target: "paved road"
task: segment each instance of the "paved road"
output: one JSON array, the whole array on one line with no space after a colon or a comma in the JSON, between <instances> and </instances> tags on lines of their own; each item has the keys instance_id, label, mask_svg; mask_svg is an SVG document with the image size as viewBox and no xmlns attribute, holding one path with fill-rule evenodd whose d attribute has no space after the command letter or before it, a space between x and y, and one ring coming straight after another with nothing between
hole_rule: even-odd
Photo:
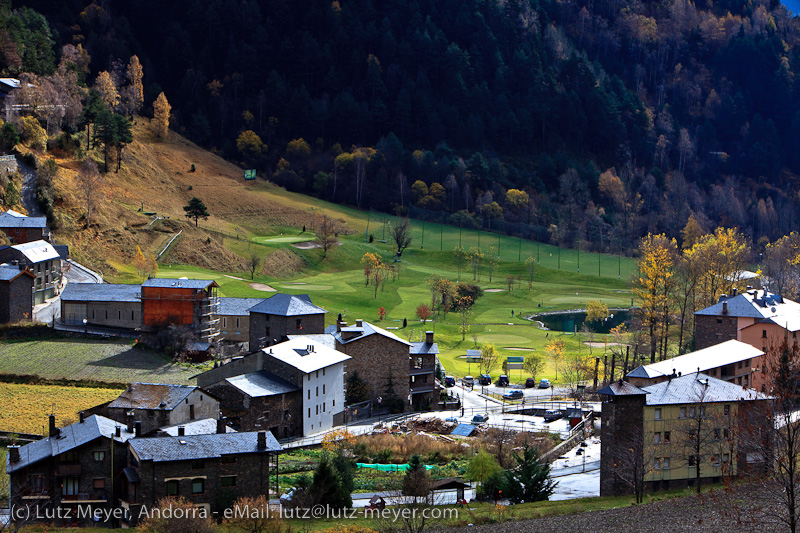
<instances>
[{"instance_id":1,"label":"paved road","mask_svg":"<svg viewBox=\"0 0 800 533\"><path fill-rule=\"evenodd\" d=\"M70 259L68 259L64 274L68 282L81 283L103 283L102 275L99 274L77 263Z\"/></svg>"},{"instance_id":2,"label":"paved road","mask_svg":"<svg viewBox=\"0 0 800 533\"><path fill-rule=\"evenodd\" d=\"M37 204L35 197L34 189L36 178L36 171L34 170L17 159L18 167L19 171L23 176L22 195L22 204L28 212L28 216L35 217L45 216Z\"/></svg>"}]
</instances>

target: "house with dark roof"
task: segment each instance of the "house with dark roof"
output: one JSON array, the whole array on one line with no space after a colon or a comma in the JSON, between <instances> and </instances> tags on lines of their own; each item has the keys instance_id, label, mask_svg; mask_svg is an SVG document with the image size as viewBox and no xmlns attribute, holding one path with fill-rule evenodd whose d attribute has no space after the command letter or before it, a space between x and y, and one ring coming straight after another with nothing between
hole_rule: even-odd
<instances>
[{"instance_id":1,"label":"house with dark roof","mask_svg":"<svg viewBox=\"0 0 800 533\"><path fill-rule=\"evenodd\" d=\"M219 328L217 283L212 280L150 278L141 285L141 298L144 330L153 333L168 325L187 326L196 336L199 342L215 342L219 336Z\"/></svg>"},{"instance_id":2,"label":"house with dark roof","mask_svg":"<svg viewBox=\"0 0 800 533\"><path fill-rule=\"evenodd\" d=\"M695 348L699 350L732 339L736 339L763 350L772 341L782 342L784 336L789 332L789 337L794 338L793 331L787 328L800 326L797 318L800 314L800 304L764 290L748 289L746 292L722 295L717 303L694 313L694 326Z\"/></svg>"},{"instance_id":3,"label":"house with dark roof","mask_svg":"<svg viewBox=\"0 0 800 533\"><path fill-rule=\"evenodd\" d=\"M219 399L221 411L230 424L241 431L254 431L266 429L279 439L303 435L301 388L265 370L253 372L230 377L205 387L205 390Z\"/></svg>"},{"instance_id":4,"label":"house with dark roof","mask_svg":"<svg viewBox=\"0 0 800 533\"><path fill-rule=\"evenodd\" d=\"M250 332L250 309L264 300L260 298L245 298L219 297L218 315L220 322L220 340L229 344L237 344L241 345L244 351L249 350Z\"/></svg>"},{"instance_id":5,"label":"house with dark roof","mask_svg":"<svg viewBox=\"0 0 800 533\"><path fill-rule=\"evenodd\" d=\"M22 264L14 265L6 263L0 265L0 323L27 321L32 320L32 302L31 297L36 276Z\"/></svg>"},{"instance_id":6,"label":"house with dark roof","mask_svg":"<svg viewBox=\"0 0 800 533\"><path fill-rule=\"evenodd\" d=\"M219 401L215 397L195 386L142 383L135 382L129 385L127 389L111 402L92 408L92 412L101 414L122 424L128 424L131 428L136 421L141 423L142 435L147 435L162 427L186 424L196 420L210 418L217 419L220 411Z\"/></svg>"},{"instance_id":7,"label":"house with dark roof","mask_svg":"<svg viewBox=\"0 0 800 533\"><path fill-rule=\"evenodd\" d=\"M21 244L38 240L51 241L51 235L47 225L46 217L29 217L12 210L0 213L0 231L5 232L12 244Z\"/></svg>"},{"instance_id":8,"label":"house with dark roof","mask_svg":"<svg viewBox=\"0 0 800 533\"><path fill-rule=\"evenodd\" d=\"M61 258L51 244L43 240L38 240L16 245L0 247L0 262L23 265L27 267L35 276L32 300L33 306L42 303L47 299L57 296L60 292L62 276Z\"/></svg>"},{"instance_id":9,"label":"house with dark roof","mask_svg":"<svg viewBox=\"0 0 800 533\"><path fill-rule=\"evenodd\" d=\"M434 331L425 331L425 341L410 343L409 352L410 356L409 365L409 387L412 409L418 411L434 409L438 406L440 390L437 385L435 374L439 351L438 346L434 341Z\"/></svg>"},{"instance_id":10,"label":"house with dark roof","mask_svg":"<svg viewBox=\"0 0 800 533\"><path fill-rule=\"evenodd\" d=\"M115 496L123 485L122 474L127 458L126 442L134 436L134 432L115 421L99 415L85 416L81 412L79 422L63 428L56 427L55 417L51 415L49 422L49 433L46 438L26 445L9 447L6 468L10 482L10 503L14 508L27 511L27 516L36 521L48 522L60 527L96 525L92 517L95 512L105 512L101 516L106 518L108 512L116 507ZM110 526L114 524L100 520L103 525Z\"/></svg>"},{"instance_id":11,"label":"house with dark roof","mask_svg":"<svg viewBox=\"0 0 800 533\"><path fill-rule=\"evenodd\" d=\"M140 296L141 289L140 285L122 284L84 283L68 283L61 294L61 321L66 324L73 325L81 325L126 330L137 330L143 326L142 304Z\"/></svg>"},{"instance_id":12,"label":"house with dark roof","mask_svg":"<svg viewBox=\"0 0 800 533\"><path fill-rule=\"evenodd\" d=\"M269 498L278 496L278 455L283 450L270 432L261 431L233 433L133 439L128 442L129 460L124 472L126 483L120 497L120 506L128 511L122 526L133 527L138 523L143 507L154 510L160 500L167 497L181 497L213 516L221 516L224 510L238 498L265 495Z\"/></svg>"},{"instance_id":13,"label":"house with dark roof","mask_svg":"<svg viewBox=\"0 0 800 533\"><path fill-rule=\"evenodd\" d=\"M279 293L258 303L249 309L250 320L249 343L249 349L253 351L285 341L291 335L319 334L324 333L324 321L326 310L314 305L308 295L291 295Z\"/></svg>"},{"instance_id":14,"label":"house with dark roof","mask_svg":"<svg viewBox=\"0 0 800 533\"><path fill-rule=\"evenodd\" d=\"M431 382L425 384L423 380L427 375L432 382L432 374L422 373L419 382L411 380L411 343L384 329L359 319L351 326L340 322L325 329L335 340L336 350L351 356L352 360L347 363L346 373L357 372L359 379L368 387L368 398L381 404L385 401L396 404L393 409L403 411L407 410L412 406L414 396L423 394L422 398L429 398L435 384ZM412 396L412 382L416 385Z\"/></svg>"},{"instance_id":15,"label":"house with dark roof","mask_svg":"<svg viewBox=\"0 0 800 533\"><path fill-rule=\"evenodd\" d=\"M597 392L602 399L600 496L609 496L633 493L637 485L652 491L692 486L698 483L719 482L722 478L753 474L764 468L763 457L749 449L746 440L740 438L743 429L751 423L753 410L772 398L760 392L696 372L672 377L649 386L639 387L625 381L615 382Z\"/></svg>"}]
</instances>

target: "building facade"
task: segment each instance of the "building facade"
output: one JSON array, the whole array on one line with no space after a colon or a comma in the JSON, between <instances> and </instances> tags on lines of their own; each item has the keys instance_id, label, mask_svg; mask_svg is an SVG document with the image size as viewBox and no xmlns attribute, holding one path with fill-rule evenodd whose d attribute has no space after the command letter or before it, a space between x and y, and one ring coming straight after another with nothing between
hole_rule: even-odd
<instances>
[{"instance_id":1,"label":"building facade","mask_svg":"<svg viewBox=\"0 0 800 533\"><path fill-rule=\"evenodd\" d=\"M150 278L141 285L141 297L144 328L155 330L169 325L188 326L201 342L215 342L219 336L218 299L216 282L208 280L171 279L165 278Z\"/></svg>"},{"instance_id":2,"label":"building facade","mask_svg":"<svg viewBox=\"0 0 800 533\"><path fill-rule=\"evenodd\" d=\"M286 341L289 335L299 335L320 334L324 332L325 310L312 304L309 295L298 295L276 294L271 297L260 302L249 309L249 349L252 351Z\"/></svg>"},{"instance_id":3,"label":"building facade","mask_svg":"<svg viewBox=\"0 0 800 533\"><path fill-rule=\"evenodd\" d=\"M62 292L61 297L61 321L66 324L73 325L80 325L127 330L139 330L143 325L142 303L140 297L141 289L139 285L119 284L68 283Z\"/></svg>"},{"instance_id":4,"label":"building facade","mask_svg":"<svg viewBox=\"0 0 800 533\"><path fill-rule=\"evenodd\" d=\"M249 309L264 300L257 298L239 298L219 297L219 305L218 314L220 321L220 340L229 344L240 344L244 350L249 350L250 332L250 316Z\"/></svg>"},{"instance_id":5,"label":"building facade","mask_svg":"<svg viewBox=\"0 0 800 533\"><path fill-rule=\"evenodd\" d=\"M47 299L57 296L60 291L62 278L61 257L49 242L38 240L17 245L0 247L0 261L27 267L35 276L32 298L32 305L41 304Z\"/></svg>"},{"instance_id":6,"label":"building facade","mask_svg":"<svg viewBox=\"0 0 800 533\"><path fill-rule=\"evenodd\" d=\"M410 342L409 377L409 390L411 397L411 410L419 411L435 409L438 404L440 390L437 386L435 375L436 365L439 351L438 346L434 341L434 331L427 331L423 342Z\"/></svg>"},{"instance_id":7,"label":"building facade","mask_svg":"<svg viewBox=\"0 0 800 533\"><path fill-rule=\"evenodd\" d=\"M47 221L46 217L29 217L12 210L0 213L0 230L6 234L12 244L21 244L38 240L42 240L50 242L51 238L50 232L47 226ZM2 170L2 164L0 164L0 170Z\"/></svg>"},{"instance_id":8,"label":"building facade","mask_svg":"<svg viewBox=\"0 0 800 533\"><path fill-rule=\"evenodd\" d=\"M32 299L30 297L33 291L35 276L24 265L0 264L0 323L6 323L26 321L31 321L33 317Z\"/></svg>"}]
</instances>

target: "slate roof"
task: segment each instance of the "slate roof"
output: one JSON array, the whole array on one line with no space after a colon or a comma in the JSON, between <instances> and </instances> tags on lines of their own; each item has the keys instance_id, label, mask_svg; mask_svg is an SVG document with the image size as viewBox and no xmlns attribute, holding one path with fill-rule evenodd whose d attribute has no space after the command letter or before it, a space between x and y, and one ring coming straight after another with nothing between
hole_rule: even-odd
<instances>
[{"instance_id":1,"label":"slate roof","mask_svg":"<svg viewBox=\"0 0 800 533\"><path fill-rule=\"evenodd\" d=\"M133 437L133 433L128 433L125 426L115 421L99 415L93 415L86 418L83 423L76 423L60 429L60 435L56 437L49 437L20 447L20 461L14 464L7 463L7 472L10 473L33 464L47 458L64 453L102 437L110 438L115 434L115 427L121 427L121 437L114 436L114 441L122 443Z\"/></svg>"},{"instance_id":2,"label":"slate roof","mask_svg":"<svg viewBox=\"0 0 800 533\"><path fill-rule=\"evenodd\" d=\"M252 398L269 396L293 392L300 390L296 386L281 378L264 371L259 371L228 378L224 381L235 387Z\"/></svg>"},{"instance_id":3,"label":"slate roof","mask_svg":"<svg viewBox=\"0 0 800 533\"><path fill-rule=\"evenodd\" d=\"M195 435L212 434L216 433L217 427L217 420L213 418L207 418L176 425L163 427L158 430L172 436L178 436L178 426L184 426L185 435ZM234 433L237 431L226 425L226 433Z\"/></svg>"},{"instance_id":4,"label":"slate roof","mask_svg":"<svg viewBox=\"0 0 800 533\"><path fill-rule=\"evenodd\" d=\"M109 408L141 409L158 410L172 410L192 392L198 388L196 386L141 383L135 382L131 384L128 388L108 405Z\"/></svg>"},{"instance_id":5,"label":"slate roof","mask_svg":"<svg viewBox=\"0 0 800 533\"><path fill-rule=\"evenodd\" d=\"M33 278L36 276L26 269L20 270L19 266L13 265L6 263L2 263L4 264L0 264L0 281L11 281L16 278L21 274L25 274Z\"/></svg>"},{"instance_id":6,"label":"slate roof","mask_svg":"<svg viewBox=\"0 0 800 533\"><path fill-rule=\"evenodd\" d=\"M141 302L139 295L141 290L139 285L127 284L82 283L68 283L61 294L61 301L93 302L98 301L107 302Z\"/></svg>"},{"instance_id":7,"label":"slate roof","mask_svg":"<svg viewBox=\"0 0 800 533\"><path fill-rule=\"evenodd\" d=\"M621 381L612 383L598 391L596 393L602 395L617 396L645 395L649 393L643 389L636 387L625 381Z\"/></svg>"},{"instance_id":8,"label":"slate roof","mask_svg":"<svg viewBox=\"0 0 800 533\"><path fill-rule=\"evenodd\" d=\"M217 315L223 316L221 315L231 316L249 316L248 310L255 305L263 300L262 298L245 298L220 297Z\"/></svg>"},{"instance_id":9,"label":"slate roof","mask_svg":"<svg viewBox=\"0 0 800 533\"><path fill-rule=\"evenodd\" d=\"M209 286L218 287L215 281L211 280L190 279L184 278L177 279L167 278L150 278L142 284L142 287L175 288L207 289Z\"/></svg>"},{"instance_id":10,"label":"slate roof","mask_svg":"<svg viewBox=\"0 0 800 533\"><path fill-rule=\"evenodd\" d=\"M325 332L334 336L339 343L346 344L373 334L378 334L396 341L410 346L410 343L400 338L396 335L384 329L362 320L362 327L354 326L341 326L341 332L337 332L336 324L331 325L326 328ZM343 338L342 333L355 332L359 334L347 339Z\"/></svg>"},{"instance_id":11,"label":"slate roof","mask_svg":"<svg viewBox=\"0 0 800 533\"><path fill-rule=\"evenodd\" d=\"M326 310L314 305L308 295L291 295L278 293L258 303L248 310L252 313L258 313L281 316L297 316L319 314L323 314L327 312Z\"/></svg>"},{"instance_id":12,"label":"slate roof","mask_svg":"<svg viewBox=\"0 0 800 533\"><path fill-rule=\"evenodd\" d=\"M717 303L694 313L700 316L724 316L760 319L783 315L795 315L800 313L800 304L763 290L752 290L735 296L721 297ZM727 306L727 314L723 314L723 306L726 302Z\"/></svg>"},{"instance_id":13,"label":"slate roof","mask_svg":"<svg viewBox=\"0 0 800 533\"><path fill-rule=\"evenodd\" d=\"M699 366L701 372L729 364L735 363L764 355L764 352L748 344L732 339L710 347L666 360L647 365L640 366L629 373L627 377L632 377L650 379L667 376L673 374L673 369L676 373L687 374L696 372Z\"/></svg>"},{"instance_id":14,"label":"slate roof","mask_svg":"<svg viewBox=\"0 0 800 533\"><path fill-rule=\"evenodd\" d=\"M22 253L27 259L33 263L37 263L48 260L55 259L60 257L58 253L49 242L41 240L10 246L14 249Z\"/></svg>"},{"instance_id":15,"label":"slate roof","mask_svg":"<svg viewBox=\"0 0 800 533\"><path fill-rule=\"evenodd\" d=\"M417 342L410 342L410 355L433 354L440 354L437 343Z\"/></svg>"},{"instance_id":16,"label":"slate roof","mask_svg":"<svg viewBox=\"0 0 800 533\"><path fill-rule=\"evenodd\" d=\"M295 335L287 335L287 339L291 340L302 337L309 339L314 342L329 347L327 348L336 349L336 340L331 334L325 333L321 334Z\"/></svg>"},{"instance_id":17,"label":"slate roof","mask_svg":"<svg viewBox=\"0 0 800 533\"><path fill-rule=\"evenodd\" d=\"M0 214L0 227L5 228L47 228L47 221L46 217L28 217L14 211L8 211Z\"/></svg>"},{"instance_id":18,"label":"slate roof","mask_svg":"<svg viewBox=\"0 0 800 533\"><path fill-rule=\"evenodd\" d=\"M298 336L294 338L262 350L268 356L283 362L307 374L326 367L349 360L350 356L303 336ZM313 351L307 350L310 345Z\"/></svg>"},{"instance_id":19,"label":"slate roof","mask_svg":"<svg viewBox=\"0 0 800 533\"><path fill-rule=\"evenodd\" d=\"M69 256L69 246L67 245L53 245L53 247L59 255L61 259L65 261L68 260Z\"/></svg>"},{"instance_id":20,"label":"slate roof","mask_svg":"<svg viewBox=\"0 0 800 533\"><path fill-rule=\"evenodd\" d=\"M693 373L642 388L647 394L646 405L661 405L726 402L735 402L741 400L766 400L772 398L763 393L699 373Z\"/></svg>"},{"instance_id":21,"label":"slate roof","mask_svg":"<svg viewBox=\"0 0 800 533\"><path fill-rule=\"evenodd\" d=\"M258 432L239 432L237 433L194 435L188 435L177 437L138 438L129 440L129 445L140 461L150 460L157 462L179 461L216 458L226 455L232 455L254 453L279 452L283 449L270 432L266 432L266 449L259 450L257 446Z\"/></svg>"}]
</instances>

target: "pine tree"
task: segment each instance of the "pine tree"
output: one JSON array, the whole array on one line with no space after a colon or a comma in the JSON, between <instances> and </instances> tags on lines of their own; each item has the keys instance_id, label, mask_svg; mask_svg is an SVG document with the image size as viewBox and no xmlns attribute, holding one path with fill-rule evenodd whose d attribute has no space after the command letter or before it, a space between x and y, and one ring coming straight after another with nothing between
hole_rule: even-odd
<instances>
[{"instance_id":1,"label":"pine tree","mask_svg":"<svg viewBox=\"0 0 800 533\"><path fill-rule=\"evenodd\" d=\"M154 104L154 119L157 137L166 138L168 133L171 107L167 100L165 94L161 91Z\"/></svg>"},{"instance_id":2,"label":"pine tree","mask_svg":"<svg viewBox=\"0 0 800 533\"><path fill-rule=\"evenodd\" d=\"M522 455L515 453L513 457L517 465L517 470L508 470L504 472L503 494L515 503L547 500L552 493L557 483L549 479L550 469L549 464L545 461L540 460L538 450L532 446L525 444Z\"/></svg>"},{"instance_id":3,"label":"pine tree","mask_svg":"<svg viewBox=\"0 0 800 533\"><path fill-rule=\"evenodd\" d=\"M194 218L196 226L198 225L198 219L201 218L207 220L209 216L207 209L203 202L199 198L194 197L189 201L188 205L184 206L183 208L186 213L186 217L190 219Z\"/></svg>"},{"instance_id":4,"label":"pine tree","mask_svg":"<svg viewBox=\"0 0 800 533\"><path fill-rule=\"evenodd\" d=\"M411 496L415 498L415 501L420 498L424 500L430 495L430 480L424 464L418 454L413 454L409 461L409 468L406 473L403 483L402 494L406 496Z\"/></svg>"},{"instance_id":5,"label":"pine tree","mask_svg":"<svg viewBox=\"0 0 800 533\"><path fill-rule=\"evenodd\" d=\"M114 137L113 142L116 149L117 161L117 167L116 172L118 173L121 167L122 152L125 146L133 141L133 135L130 121L125 116L118 114L114 114L112 125L114 129Z\"/></svg>"},{"instance_id":6,"label":"pine tree","mask_svg":"<svg viewBox=\"0 0 800 533\"><path fill-rule=\"evenodd\" d=\"M352 503L351 494L346 490L338 472L327 458L323 456L314 474L311 489L312 494L317 504L322 505L329 505L334 508L351 507Z\"/></svg>"}]
</instances>

